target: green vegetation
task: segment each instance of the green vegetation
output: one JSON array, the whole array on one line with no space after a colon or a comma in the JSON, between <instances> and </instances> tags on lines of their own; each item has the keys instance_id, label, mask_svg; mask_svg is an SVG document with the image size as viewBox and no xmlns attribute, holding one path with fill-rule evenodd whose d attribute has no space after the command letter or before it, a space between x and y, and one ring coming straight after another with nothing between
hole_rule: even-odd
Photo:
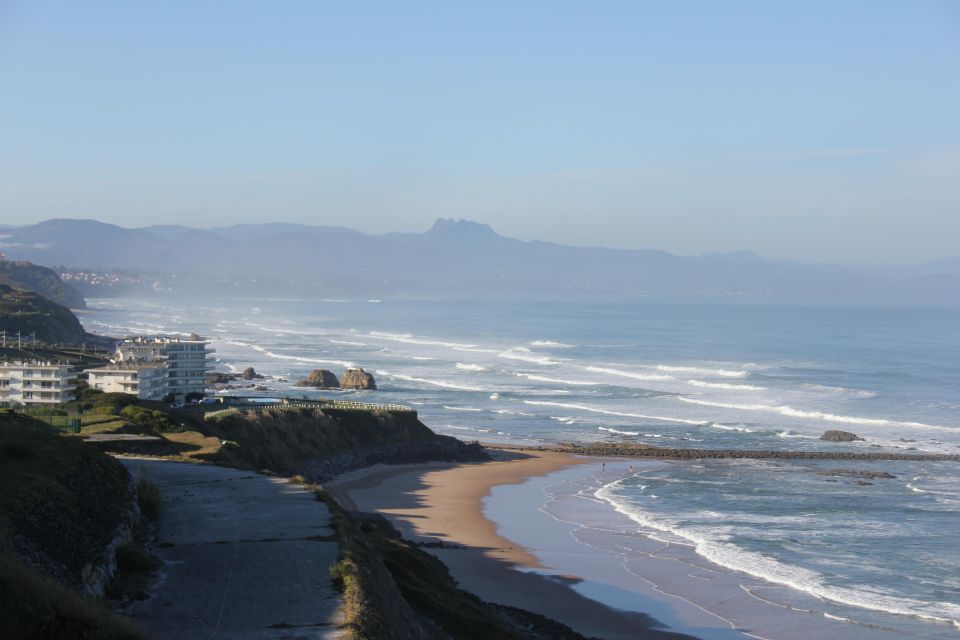
<instances>
[{"instance_id":1,"label":"green vegetation","mask_svg":"<svg viewBox=\"0 0 960 640\"><path fill-rule=\"evenodd\" d=\"M0 554L0 638L28 640L144 640L145 636L129 621L112 612L102 603L82 596L5 555Z\"/></svg>"},{"instance_id":2,"label":"green vegetation","mask_svg":"<svg viewBox=\"0 0 960 640\"><path fill-rule=\"evenodd\" d=\"M149 479L144 473L142 473L137 484L137 498L139 507L144 518L154 522L159 519L161 508L161 495L159 489L156 484Z\"/></svg>"},{"instance_id":3,"label":"green vegetation","mask_svg":"<svg viewBox=\"0 0 960 640\"><path fill-rule=\"evenodd\" d=\"M120 523L126 516L132 498L127 471L120 463L75 439L62 436L58 431L33 418L5 410L0 415L0 587L0 638L141 638L140 634L128 623L120 619L99 603L79 595L85 568L97 564Z\"/></svg>"},{"instance_id":4,"label":"green vegetation","mask_svg":"<svg viewBox=\"0 0 960 640\"><path fill-rule=\"evenodd\" d=\"M50 345L67 344L78 345L84 342L87 335L76 316L66 307L51 301L34 292L11 287L5 284L0 284L0 327L6 331L7 339L19 333L24 337L34 334L37 340Z\"/></svg>"},{"instance_id":5,"label":"green vegetation","mask_svg":"<svg viewBox=\"0 0 960 640\"><path fill-rule=\"evenodd\" d=\"M68 308L86 308L86 303L82 295L71 286L63 282L56 272L46 267L36 265L26 261L8 261L0 259L0 283L16 288L23 289L37 293L45 298Z\"/></svg>"}]
</instances>

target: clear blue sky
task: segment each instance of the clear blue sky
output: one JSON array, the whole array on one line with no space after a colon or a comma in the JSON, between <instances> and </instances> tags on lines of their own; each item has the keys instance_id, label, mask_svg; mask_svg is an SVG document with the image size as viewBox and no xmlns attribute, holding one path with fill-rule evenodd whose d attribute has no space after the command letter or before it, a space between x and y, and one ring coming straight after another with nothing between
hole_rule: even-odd
<instances>
[{"instance_id":1,"label":"clear blue sky","mask_svg":"<svg viewBox=\"0 0 960 640\"><path fill-rule=\"evenodd\" d=\"M66 2L0 1L0 223L22 224L52 217L92 217L130 227L169 222L203 226L277 220L348 226L371 232L424 230L438 216L488 222L505 235L575 244L657 248L684 254L751 248L767 256L809 260L908 262L960 253L960 1L695 1L272 2Z\"/></svg>"}]
</instances>

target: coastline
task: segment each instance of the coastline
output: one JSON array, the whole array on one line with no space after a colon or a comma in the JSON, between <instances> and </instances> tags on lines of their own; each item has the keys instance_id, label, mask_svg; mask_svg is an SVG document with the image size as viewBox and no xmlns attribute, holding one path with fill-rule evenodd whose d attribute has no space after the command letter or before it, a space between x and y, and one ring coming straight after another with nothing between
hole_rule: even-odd
<instances>
[{"instance_id":1,"label":"coastline","mask_svg":"<svg viewBox=\"0 0 960 640\"><path fill-rule=\"evenodd\" d=\"M583 578L550 571L533 552L502 535L497 523L486 516L484 503L495 487L513 489L531 480L586 465L602 465L604 460L579 458L570 454L546 451L515 451L491 450L495 461L482 463L432 463L420 465L380 466L341 475L323 488L346 509L377 512L389 518L407 539L432 545L425 548L441 559L463 588L489 601L528 609L568 625L585 635L613 640L643 638L695 638L690 629L699 626L707 612L676 598L650 590L649 598L639 598L643 604L633 610L615 608L581 593ZM657 614L665 614L677 619L674 606L689 607L688 618L693 624L685 628L667 627ZM540 529L544 524L532 520L547 517L533 505L518 505L526 514L532 509L530 526ZM575 549L582 545L570 540ZM587 557L593 554L584 546Z\"/></svg>"}]
</instances>

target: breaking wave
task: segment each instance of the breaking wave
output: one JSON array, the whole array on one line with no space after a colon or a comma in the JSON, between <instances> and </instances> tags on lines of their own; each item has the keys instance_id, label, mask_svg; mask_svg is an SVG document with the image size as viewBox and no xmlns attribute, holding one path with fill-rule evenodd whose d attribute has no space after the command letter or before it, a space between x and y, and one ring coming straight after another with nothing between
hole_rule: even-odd
<instances>
[{"instance_id":1,"label":"breaking wave","mask_svg":"<svg viewBox=\"0 0 960 640\"><path fill-rule=\"evenodd\" d=\"M668 417L647 415L612 411L586 405L571 403L564 403L545 401L524 400L524 403L535 406L546 406L573 409L589 412L621 417L626 417L670 422L695 425L705 424L703 421L689 420L685 419Z\"/></svg>"},{"instance_id":2,"label":"breaking wave","mask_svg":"<svg viewBox=\"0 0 960 640\"><path fill-rule=\"evenodd\" d=\"M644 381L658 381L675 380L673 376L657 374L647 374L637 373L615 369L593 366L588 366L584 368L589 372L601 373Z\"/></svg>"},{"instance_id":3,"label":"breaking wave","mask_svg":"<svg viewBox=\"0 0 960 640\"><path fill-rule=\"evenodd\" d=\"M712 388L728 390L737 390L758 391L765 390L766 387L744 384L720 383L706 382L693 379L685 381L690 385L703 388Z\"/></svg>"},{"instance_id":4,"label":"breaking wave","mask_svg":"<svg viewBox=\"0 0 960 640\"><path fill-rule=\"evenodd\" d=\"M615 493L614 489L622 487L622 479L602 487L594 492L595 497L608 503L617 511L642 526L679 537L692 546L697 554L717 565L774 583L784 585L826 600L842 604L901 615L912 616L952 624L960 629L960 605L947 602L929 602L893 596L866 589L847 588L828 585L825 577L816 571L793 565L787 565L762 553L746 550L732 543L710 537L701 526L697 531L683 528L668 519L656 518L627 502ZM719 536L728 535L721 532Z\"/></svg>"},{"instance_id":5,"label":"breaking wave","mask_svg":"<svg viewBox=\"0 0 960 640\"><path fill-rule=\"evenodd\" d=\"M450 382L441 380L434 380L395 373L383 370L377 370L376 373L389 378L412 382L417 382L443 388L466 391L485 391L479 388Z\"/></svg>"},{"instance_id":6,"label":"breaking wave","mask_svg":"<svg viewBox=\"0 0 960 640\"><path fill-rule=\"evenodd\" d=\"M702 374L721 377L736 378L746 377L750 373L743 370L712 369L700 367L661 365L657 365L657 370L669 372Z\"/></svg>"},{"instance_id":7,"label":"breaking wave","mask_svg":"<svg viewBox=\"0 0 960 640\"><path fill-rule=\"evenodd\" d=\"M823 412L800 410L784 405L748 404L740 404L713 402L686 397L676 397L680 401L692 404L722 408L749 411L767 411L790 417L817 419L830 422L882 426L895 426L949 431L956 432L954 428L915 422L906 422L884 419L853 416L836 415Z\"/></svg>"},{"instance_id":8,"label":"breaking wave","mask_svg":"<svg viewBox=\"0 0 960 640\"><path fill-rule=\"evenodd\" d=\"M466 363L462 363L458 362L455 368L466 371L482 372L488 370L484 367L479 365Z\"/></svg>"}]
</instances>

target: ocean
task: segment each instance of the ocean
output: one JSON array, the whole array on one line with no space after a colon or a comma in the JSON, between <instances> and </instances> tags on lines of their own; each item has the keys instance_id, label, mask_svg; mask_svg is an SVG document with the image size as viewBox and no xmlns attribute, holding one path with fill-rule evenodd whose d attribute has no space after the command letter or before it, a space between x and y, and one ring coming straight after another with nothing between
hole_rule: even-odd
<instances>
[{"instance_id":1,"label":"ocean","mask_svg":"<svg viewBox=\"0 0 960 640\"><path fill-rule=\"evenodd\" d=\"M81 319L88 330L109 334L197 332L212 338L217 370L237 371L251 365L267 377L264 394L320 395L414 406L433 430L463 438L505 443L638 442L671 447L960 453L960 311L945 309L685 304L590 299L506 301L232 299L228 300L94 299ZM778 610L807 621L805 637L957 638L960 622L960 462L775 460L700 461L628 466L543 487L543 512L575 525L574 537L619 554L627 571L641 557L685 563L691 575L728 595L722 599L705 586L678 584L664 572L662 591L676 592L741 627L743 612L763 621L755 635L778 638ZM339 374L347 366L361 366L376 376L379 391L321 392L292 386L314 368L328 368ZM841 444L818 440L827 428L853 431L865 440ZM895 478L871 477L883 471ZM763 614L751 608L765 602Z\"/></svg>"}]
</instances>

